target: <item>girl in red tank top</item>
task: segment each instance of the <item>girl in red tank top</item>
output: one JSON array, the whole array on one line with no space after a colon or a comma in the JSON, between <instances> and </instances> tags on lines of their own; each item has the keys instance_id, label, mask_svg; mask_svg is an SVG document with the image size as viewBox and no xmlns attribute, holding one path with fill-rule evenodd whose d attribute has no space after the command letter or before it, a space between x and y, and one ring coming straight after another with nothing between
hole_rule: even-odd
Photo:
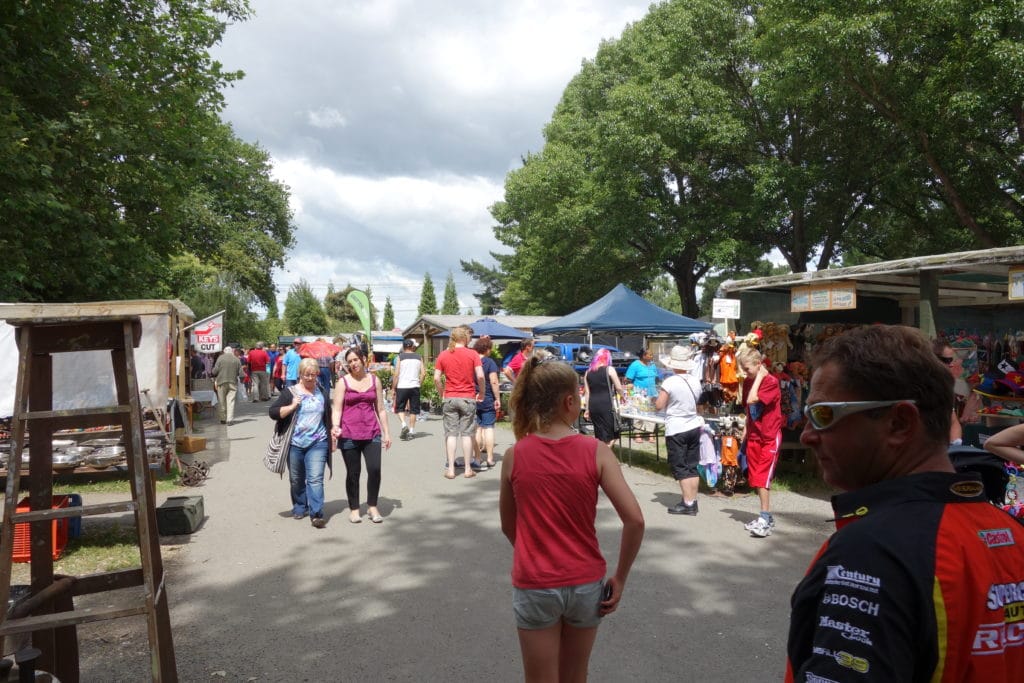
<instances>
[{"instance_id":1,"label":"girl in red tank top","mask_svg":"<svg viewBox=\"0 0 1024 683\"><path fill-rule=\"evenodd\" d=\"M569 680L584 680L600 617L615 611L643 536L643 515L610 448L592 437L580 435L574 426L580 411L578 376L568 363L532 356L524 362L510 398L516 444L507 450L502 461L500 507L502 530L513 546L513 600L526 680L558 680L560 674ZM603 581L606 565L598 544L595 527L598 487L604 490L623 523L619 563L611 577Z\"/></svg>"}]
</instances>

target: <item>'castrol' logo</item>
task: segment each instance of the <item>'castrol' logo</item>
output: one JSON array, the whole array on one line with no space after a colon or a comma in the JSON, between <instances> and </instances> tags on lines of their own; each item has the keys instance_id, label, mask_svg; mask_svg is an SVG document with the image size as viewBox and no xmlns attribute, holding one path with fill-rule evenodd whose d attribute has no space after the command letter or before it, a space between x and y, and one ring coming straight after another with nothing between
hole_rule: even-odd
<instances>
[{"instance_id":1,"label":"'castrol' logo","mask_svg":"<svg viewBox=\"0 0 1024 683\"><path fill-rule=\"evenodd\" d=\"M982 541L990 548L994 547L1014 545L1014 540L1012 532L1008 527L1001 529L978 530L978 534Z\"/></svg>"}]
</instances>

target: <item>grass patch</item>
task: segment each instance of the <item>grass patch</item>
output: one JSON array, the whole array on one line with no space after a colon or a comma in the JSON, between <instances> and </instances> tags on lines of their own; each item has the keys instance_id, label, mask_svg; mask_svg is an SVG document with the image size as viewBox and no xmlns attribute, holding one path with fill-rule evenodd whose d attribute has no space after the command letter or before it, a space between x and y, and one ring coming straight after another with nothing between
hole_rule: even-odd
<instances>
[{"instance_id":1,"label":"grass patch","mask_svg":"<svg viewBox=\"0 0 1024 683\"><path fill-rule=\"evenodd\" d=\"M53 489L55 494L77 493L81 494L96 493L119 493L130 494L130 487L127 473L120 471L115 472L99 472L88 475L63 475L55 476ZM155 479L155 491L160 492L170 492L179 491L186 487L178 485L178 469L173 465L170 473L157 472Z\"/></svg>"},{"instance_id":2,"label":"grass patch","mask_svg":"<svg viewBox=\"0 0 1024 683\"><path fill-rule=\"evenodd\" d=\"M54 573L76 576L132 568L140 566L141 559L135 526L91 520L80 537L69 539L61 558L54 562ZM30 563L15 563L12 567L12 582L26 584L30 582Z\"/></svg>"},{"instance_id":3,"label":"grass patch","mask_svg":"<svg viewBox=\"0 0 1024 683\"><path fill-rule=\"evenodd\" d=\"M816 472L810 471L798 463L791 463L783 461L777 470L771 486L773 491L790 492L817 497L826 498L836 492L827 485ZM671 477L672 473L667 461L667 450L661 448L661 457L656 459L655 454L644 449L633 448L631 456L628 448L613 447L621 462L632 463L632 466L639 467L658 474ZM706 493L710 491L703 479L701 479L700 490Z\"/></svg>"}]
</instances>

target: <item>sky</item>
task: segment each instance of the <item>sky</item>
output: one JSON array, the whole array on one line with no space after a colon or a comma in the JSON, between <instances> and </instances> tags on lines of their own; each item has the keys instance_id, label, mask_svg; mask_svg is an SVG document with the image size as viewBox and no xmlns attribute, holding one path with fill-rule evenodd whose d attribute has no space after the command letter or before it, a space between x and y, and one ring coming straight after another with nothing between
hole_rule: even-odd
<instances>
[{"instance_id":1,"label":"sky","mask_svg":"<svg viewBox=\"0 0 1024 683\"><path fill-rule=\"evenodd\" d=\"M230 27L212 55L228 69L245 71L245 77L225 91L227 106L222 116L242 139L260 144L272 156L274 177L289 186L297 240L284 269L274 273L281 313L289 287L303 278L321 299L331 283L335 289L370 287L379 314L389 295L400 329L414 322L425 273L431 274L439 307L448 273L453 273L462 312L480 313L476 282L461 270L460 259L495 266L491 253L508 251L495 239L488 207L503 197L504 178L528 154L543 148L543 131L564 89L586 59L593 59L602 40L618 38L627 25L643 17L651 3L625 0L249 0L256 16Z\"/></svg>"}]
</instances>

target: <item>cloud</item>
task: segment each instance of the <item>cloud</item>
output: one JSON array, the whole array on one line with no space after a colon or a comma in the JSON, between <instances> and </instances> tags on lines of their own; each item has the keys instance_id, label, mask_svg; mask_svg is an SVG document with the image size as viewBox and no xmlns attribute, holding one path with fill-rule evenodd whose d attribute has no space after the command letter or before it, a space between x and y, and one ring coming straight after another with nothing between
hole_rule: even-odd
<instances>
[{"instance_id":1,"label":"cloud","mask_svg":"<svg viewBox=\"0 0 1024 683\"><path fill-rule=\"evenodd\" d=\"M618 37L627 24L644 16L649 3L612 0L523 0L519 2L412 0L251 0L255 18L230 27L214 55L228 69L243 69L247 76L227 90L225 116L243 139L261 143L273 156L277 176L290 186L298 241L285 270L274 275L283 299L288 287L302 277L324 294L327 284L371 285L378 310L390 293L400 325L413 322L424 272L431 272L440 302L447 273L452 270L463 306L480 308L471 294L477 284L460 272L459 259L493 263L487 252L505 250L494 238L488 206L502 197L505 173L520 165L522 156L543 147L542 131L569 80L579 71L582 60L594 57L601 40Z\"/></svg>"}]
</instances>

